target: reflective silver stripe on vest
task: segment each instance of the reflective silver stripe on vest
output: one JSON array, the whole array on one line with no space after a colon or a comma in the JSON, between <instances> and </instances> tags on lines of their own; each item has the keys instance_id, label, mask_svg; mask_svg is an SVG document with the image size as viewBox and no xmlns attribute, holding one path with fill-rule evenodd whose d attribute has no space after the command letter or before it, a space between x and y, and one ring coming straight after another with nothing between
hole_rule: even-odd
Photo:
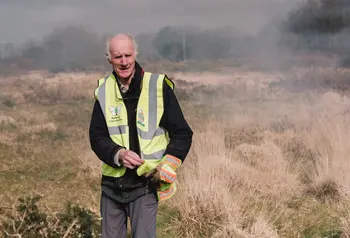
<instances>
[{"instance_id":1,"label":"reflective silver stripe on vest","mask_svg":"<svg viewBox=\"0 0 350 238\"><path fill-rule=\"evenodd\" d=\"M98 97L101 108L105 117L106 117L105 106L105 102L106 104L105 99L106 101L105 97L106 83L106 79L107 81L108 77L106 77L105 76L104 81L100 87L98 93Z\"/></svg>"},{"instance_id":2,"label":"reflective silver stripe on vest","mask_svg":"<svg viewBox=\"0 0 350 238\"><path fill-rule=\"evenodd\" d=\"M157 128L157 83L159 75L160 74L152 74L150 79L149 86L149 105L148 110L149 108L148 115L148 131L143 131L138 128L138 132L141 138L146 140L150 140L155 136L162 135L166 132L161 128Z\"/></svg>"},{"instance_id":3,"label":"reflective silver stripe on vest","mask_svg":"<svg viewBox=\"0 0 350 238\"><path fill-rule=\"evenodd\" d=\"M165 134L165 130L163 128L159 127L156 131L155 133L150 132L146 132L138 129L138 131L140 135L141 138L146 140L150 140L155 136L161 135Z\"/></svg>"},{"instance_id":4,"label":"reflective silver stripe on vest","mask_svg":"<svg viewBox=\"0 0 350 238\"><path fill-rule=\"evenodd\" d=\"M123 134L127 133L126 132L126 130L127 126L116 126L114 127L108 127L108 128L110 135Z\"/></svg>"},{"instance_id":5,"label":"reflective silver stripe on vest","mask_svg":"<svg viewBox=\"0 0 350 238\"><path fill-rule=\"evenodd\" d=\"M157 122L157 83L159 75L157 74L152 74L150 79L150 83L149 88L150 89L149 96L149 112L148 110L149 117L148 115L149 121L148 128L149 134L145 136L148 137L153 136L156 130ZM153 135L150 134L154 133L153 134Z\"/></svg>"},{"instance_id":6,"label":"reflective silver stripe on vest","mask_svg":"<svg viewBox=\"0 0 350 238\"><path fill-rule=\"evenodd\" d=\"M109 77L109 76L104 78L104 82L102 84L99 89L98 96L99 102L102 110L105 117L106 119L106 100L105 96L106 92L106 81ZM122 126L108 127L108 130L110 135L114 135L125 134L127 126L123 125L125 126Z\"/></svg>"},{"instance_id":7,"label":"reflective silver stripe on vest","mask_svg":"<svg viewBox=\"0 0 350 238\"><path fill-rule=\"evenodd\" d=\"M165 150L163 150L150 154L144 154L142 151L142 159L149 160L157 160L163 157Z\"/></svg>"}]
</instances>

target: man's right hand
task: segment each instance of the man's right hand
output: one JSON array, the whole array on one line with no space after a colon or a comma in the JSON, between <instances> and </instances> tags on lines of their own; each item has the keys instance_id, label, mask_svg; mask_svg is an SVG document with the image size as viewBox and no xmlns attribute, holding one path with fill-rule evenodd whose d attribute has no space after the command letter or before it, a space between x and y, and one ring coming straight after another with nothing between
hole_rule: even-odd
<instances>
[{"instance_id":1,"label":"man's right hand","mask_svg":"<svg viewBox=\"0 0 350 238\"><path fill-rule=\"evenodd\" d=\"M121 149L120 151L119 158L123 165L128 168L131 169L133 169L143 164L145 162L139 156L139 155L132 151L131 150Z\"/></svg>"}]
</instances>

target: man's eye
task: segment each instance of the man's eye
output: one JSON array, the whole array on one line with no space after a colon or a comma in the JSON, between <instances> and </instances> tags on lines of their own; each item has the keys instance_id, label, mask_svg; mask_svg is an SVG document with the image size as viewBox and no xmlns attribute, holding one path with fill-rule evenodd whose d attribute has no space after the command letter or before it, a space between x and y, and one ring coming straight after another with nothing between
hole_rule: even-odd
<instances>
[{"instance_id":1,"label":"man's eye","mask_svg":"<svg viewBox=\"0 0 350 238\"><path fill-rule=\"evenodd\" d=\"M118 59L122 57L123 56L116 56L113 58Z\"/></svg>"}]
</instances>

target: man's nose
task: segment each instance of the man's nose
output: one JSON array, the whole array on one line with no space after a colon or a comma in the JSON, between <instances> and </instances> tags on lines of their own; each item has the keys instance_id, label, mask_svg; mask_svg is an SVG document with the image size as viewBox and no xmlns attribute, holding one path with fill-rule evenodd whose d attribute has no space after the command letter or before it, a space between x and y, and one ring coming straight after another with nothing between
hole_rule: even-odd
<instances>
[{"instance_id":1,"label":"man's nose","mask_svg":"<svg viewBox=\"0 0 350 238\"><path fill-rule=\"evenodd\" d=\"M121 63L123 65L125 65L127 63L126 58L125 56L122 56Z\"/></svg>"}]
</instances>

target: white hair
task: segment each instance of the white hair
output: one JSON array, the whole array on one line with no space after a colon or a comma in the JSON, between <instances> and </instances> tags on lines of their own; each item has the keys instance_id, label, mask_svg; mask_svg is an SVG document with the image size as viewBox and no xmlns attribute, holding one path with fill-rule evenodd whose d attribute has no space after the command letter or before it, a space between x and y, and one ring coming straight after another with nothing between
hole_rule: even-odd
<instances>
[{"instance_id":1,"label":"white hair","mask_svg":"<svg viewBox=\"0 0 350 238\"><path fill-rule=\"evenodd\" d=\"M131 34L130 34L123 33L119 35L124 35L130 39L133 45L135 55L135 59L138 54L138 46L134 38ZM105 55L108 60L111 60L110 49L110 40L113 38L108 38L106 42Z\"/></svg>"}]
</instances>

